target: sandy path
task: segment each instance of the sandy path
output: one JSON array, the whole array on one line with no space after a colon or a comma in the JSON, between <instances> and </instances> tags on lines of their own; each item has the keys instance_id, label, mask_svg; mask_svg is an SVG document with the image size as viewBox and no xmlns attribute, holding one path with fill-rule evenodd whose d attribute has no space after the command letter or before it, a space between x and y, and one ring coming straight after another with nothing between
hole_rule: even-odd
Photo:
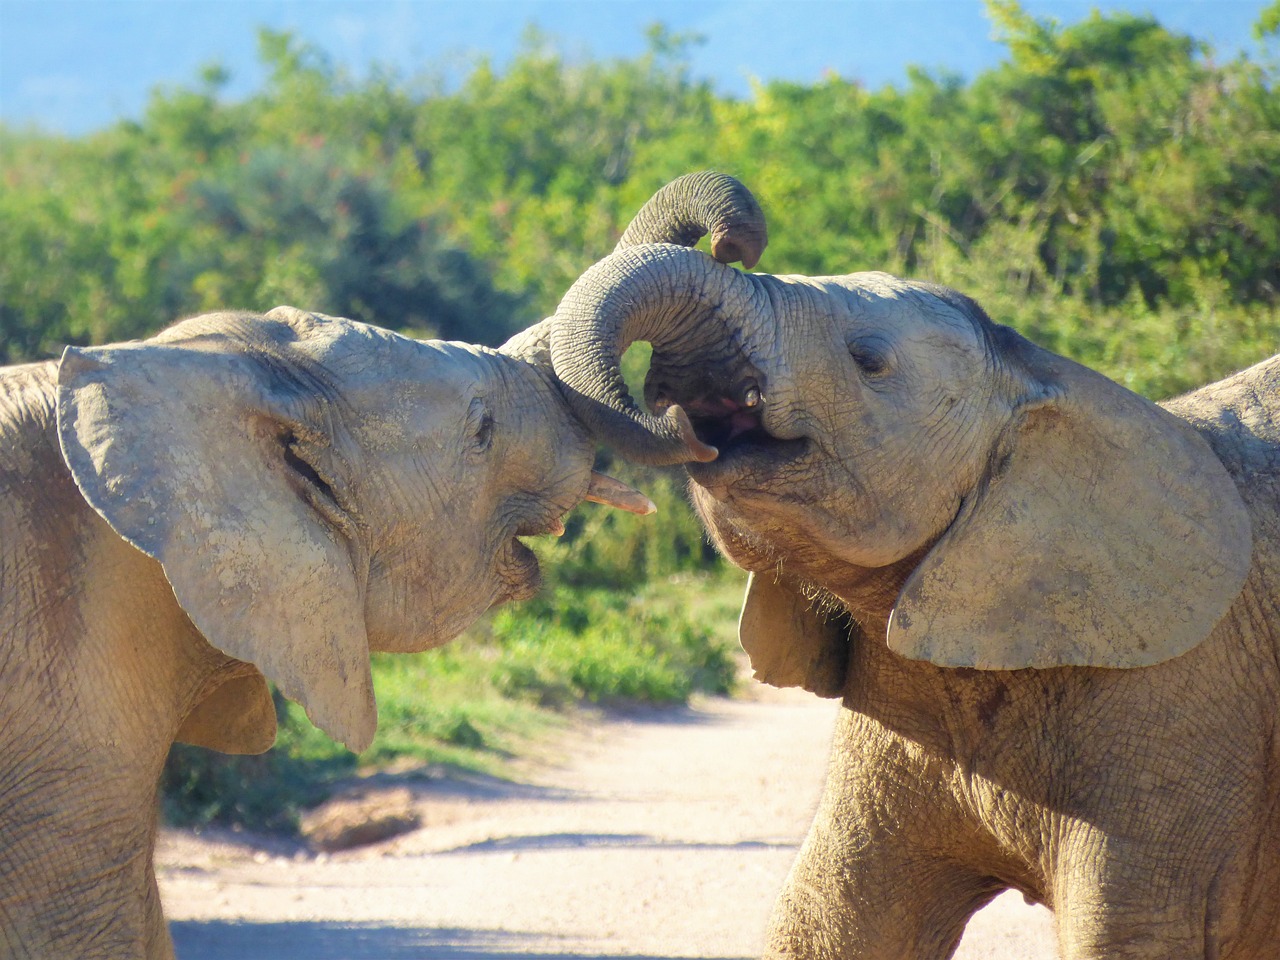
<instances>
[{"instance_id":1,"label":"sandy path","mask_svg":"<svg viewBox=\"0 0 1280 960\"><path fill-rule=\"evenodd\" d=\"M351 852L315 857L285 845L164 831L156 857L160 884L180 960L272 958L276 960L506 960L510 958L733 958L758 956L769 910L808 825L821 785L836 705L803 694L770 693L757 701L704 701L693 708L608 719L572 739L567 762L533 769L521 786L495 782L407 782L426 827L392 840ZM957 956L966 960L1053 960L1050 914L1007 893L975 917Z\"/></svg>"}]
</instances>

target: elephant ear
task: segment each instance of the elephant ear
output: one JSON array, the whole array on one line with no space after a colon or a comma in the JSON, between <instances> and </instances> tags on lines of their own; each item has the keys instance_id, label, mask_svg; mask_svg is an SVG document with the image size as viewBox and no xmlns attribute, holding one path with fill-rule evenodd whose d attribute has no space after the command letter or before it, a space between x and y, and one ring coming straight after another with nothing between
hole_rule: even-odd
<instances>
[{"instance_id":1,"label":"elephant ear","mask_svg":"<svg viewBox=\"0 0 1280 960\"><path fill-rule=\"evenodd\" d=\"M827 617L801 590L796 582L778 575L751 573L739 623L739 639L751 662L755 679L777 687L800 687L827 699L842 695L849 655L849 624L839 617Z\"/></svg>"},{"instance_id":2,"label":"elephant ear","mask_svg":"<svg viewBox=\"0 0 1280 960\"><path fill-rule=\"evenodd\" d=\"M890 619L887 642L898 653L942 666L1005 669L1075 665L1134 669L1180 656L1205 639L1238 595L1251 564L1251 525L1233 480L1205 440L1190 425L1093 371L1042 350L1017 337L1007 352L1027 370L1035 399L1024 402L1007 431L987 480L904 585Z\"/></svg>"},{"instance_id":3,"label":"elephant ear","mask_svg":"<svg viewBox=\"0 0 1280 960\"><path fill-rule=\"evenodd\" d=\"M287 696L302 704L315 725L357 752L369 744L377 723L368 656L360 550L341 532L343 515L325 478L333 472L306 461L297 451L323 447L326 438L291 415L317 393L297 385L308 382L283 349L260 358L206 325L185 341L167 332L162 341L65 351L59 370L58 423L63 456L87 502L128 542L160 562L177 599L198 630L219 651L255 666ZM187 719L192 736L216 736L208 723L218 706L254 704L254 690L241 684Z\"/></svg>"},{"instance_id":4,"label":"elephant ear","mask_svg":"<svg viewBox=\"0 0 1280 960\"><path fill-rule=\"evenodd\" d=\"M183 721L175 737L177 741L231 754L255 754L264 752L273 745L277 729L275 709L267 682L260 672L253 668L250 674L226 680L201 699Z\"/></svg>"}]
</instances>

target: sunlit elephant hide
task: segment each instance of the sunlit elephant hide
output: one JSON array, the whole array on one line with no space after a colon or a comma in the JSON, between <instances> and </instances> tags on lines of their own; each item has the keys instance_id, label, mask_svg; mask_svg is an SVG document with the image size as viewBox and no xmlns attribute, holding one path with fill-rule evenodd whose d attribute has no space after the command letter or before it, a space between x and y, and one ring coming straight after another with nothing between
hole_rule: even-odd
<instances>
[{"instance_id":1,"label":"sunlit elephant hide","mask_svg":"<svg viewBox=\"0 0 1280 960\"><path fill-rule=\"evenodd\" d=\"M972 913L1007 887L1053 908L1066 959L1280 957L1280 356L1159 406L993 322L975 302L951 290L876 273L810 278L742 274L693 251L655 245L619 252L586 273L561 303L550 345L557 372L622 452L645 459L686 460L695 505L719 549L751 574L739 632L760 680L843 698L825 797L770 922L768 956L897 960L949 957ZM615 377L618 351L638 337L655 343L645 393L651 409L687 413L693 437L661 436Z\"/></svg>"},{"instance_id":2,"label":"sunlit elephant hide","mask_svg":"<svg viewBox=\"0 0 1280 960\"><path fill-rule=\"evenodd\" d=\"M316 725L357 752L370 744L377 720L368 656L373 651L419 651L449 641L492 604L529 597L538 587L538 562L519 538L563 531L562 515L585 498L640 512L653 509L644 496L592 471L594 442L566 405L537 328L497 350L456 343L420 342L360 323L280 306L265 315L225 312L188 319L143 342L66 350L61 360L0 369L0 957L105 958L173 956L152 870L158 779L175 739L233 753L265 751L275 739L275 716L267 681L303 705ZM667 185L642 212L625 243L662 238L691 243L710 230L716 256L757 258L766 238L758 206L736 180L699 173Z\"/></svg>"}]
</instances>

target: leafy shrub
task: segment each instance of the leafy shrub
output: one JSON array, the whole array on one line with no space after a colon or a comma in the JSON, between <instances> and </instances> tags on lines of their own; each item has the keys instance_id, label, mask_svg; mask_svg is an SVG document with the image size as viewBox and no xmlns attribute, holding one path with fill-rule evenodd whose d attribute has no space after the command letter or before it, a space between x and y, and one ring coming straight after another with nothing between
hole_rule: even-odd
<instances>
[{"instance_id":1,"label":"leafy shrub","mask_svg":"<svg viewBox=\"0 0 1280 960\"><path fill-rule=\"evenodd\" d=\"M499 611L490 628L500 651L492 676L497 687L510 695L533 696L541 703L554 703L568 695L596 702L639 700L654 702L682 702L695 692L726 694L732 689L735 665L727 645L716 641L709 626L668 612L654 610L643 603L617 593L598 590L576 591L561 587L526 607Z\"/></svg>"}]
</instances>

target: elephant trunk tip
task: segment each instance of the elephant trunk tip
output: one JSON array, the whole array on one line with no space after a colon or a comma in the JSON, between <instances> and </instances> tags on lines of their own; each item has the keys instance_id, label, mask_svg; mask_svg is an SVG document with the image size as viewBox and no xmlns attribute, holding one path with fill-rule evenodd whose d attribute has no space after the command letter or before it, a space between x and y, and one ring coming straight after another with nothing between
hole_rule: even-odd
<instances>
[{"instance_id":1,"label":"elephant trunk tip","mask_svg":"<svg viewBox=\"0 0 1280 960\"><path fill-rule=\"evenodd\" d=\"M766 244L766 239L756 231L744 231L731 228L712 237L710 254L719 262L729 264L740 261L744 270L752 270L759 261Z\"/></svg>"},{"instance_id":2,"label":"elephant trunk tip","mask_svg":"<svg viewBox=\"0 0 1280 960\"><path fill-rule=\"evenodd\" d=\"M671 422L692 459L698 462L707 463L715 460L719 454L718 448L705 443L698 438L689 417L680 405L674 403L666 412L664 417Z\"/></svg>"}]
</instances>

